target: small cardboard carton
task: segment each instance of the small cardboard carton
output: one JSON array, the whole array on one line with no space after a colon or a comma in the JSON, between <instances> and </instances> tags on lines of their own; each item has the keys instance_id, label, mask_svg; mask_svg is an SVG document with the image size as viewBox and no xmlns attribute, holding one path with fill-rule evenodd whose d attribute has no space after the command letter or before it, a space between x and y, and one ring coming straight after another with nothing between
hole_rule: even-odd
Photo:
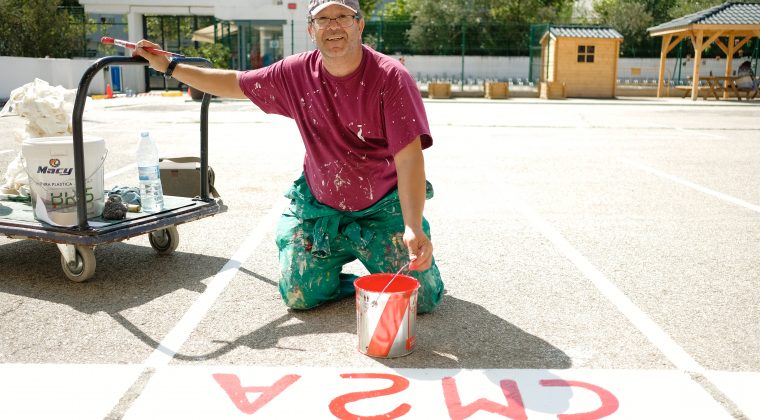
<instances>
[{"instance_id":1,"label":"small cardboard carton","mask_svg":"<svg viewBox=\"0 0 760 420\"><path fill-rule=\"evenodd\" d=\"M159 163L160 175L163 192L166 195L191 198L200 196L200 158L196 157L182 157L178 158L160 158ZM218 198L219 196L214 186L215 176L212 168L208 167L208 172L209 194Z\"/></svg>"}]
</instances>

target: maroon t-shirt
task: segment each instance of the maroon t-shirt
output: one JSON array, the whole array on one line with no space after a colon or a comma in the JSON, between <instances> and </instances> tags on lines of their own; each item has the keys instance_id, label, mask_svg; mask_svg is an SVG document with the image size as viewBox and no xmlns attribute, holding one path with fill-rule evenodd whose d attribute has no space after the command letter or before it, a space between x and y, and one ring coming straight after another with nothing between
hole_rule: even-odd
<instances>
[{"instance_id":1,"label":"maroon t-shirt","mask_svg":"<svg viewBox=\"0 0 760 420\"><path fill-rule=\"evenodd\" d=\"M265 68L243 72L238 77L240 87L247 97L264 111L292 118L296 121L305 145L304 170L307 182L315 198L321 203L342 211L359 211L370 206L397 186L397 178L393 156L420 135L423 149L433 144L424 107L415 81L400 62L364 46L362 62L356 71L346 77L333 77L322 66L321 54L317 50L290 56Z\"/></svg>"}]
</instances>

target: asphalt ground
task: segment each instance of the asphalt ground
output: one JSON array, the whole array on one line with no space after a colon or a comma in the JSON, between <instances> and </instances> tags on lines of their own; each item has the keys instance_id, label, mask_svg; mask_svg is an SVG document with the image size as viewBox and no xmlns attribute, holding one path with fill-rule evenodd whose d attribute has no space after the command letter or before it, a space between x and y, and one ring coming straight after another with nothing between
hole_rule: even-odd
<instances>
[{"instance_id":1,"label":"asphalt ground","mask_svg":"<svg viewBox=\"0 0 760 420\"><path fill-rule=\"evenodd\" d=\"M437 312L417 317L417 345L410 355L392 359L371 358L357 351L355 304L350 298L309 311L289 311L280 300L274 233L278 215L287 204L282 195L301 170L303 148L293 122L282 117L266 115L247 101L213 100L210 109L210 162L228 212L179 225L180 246L172 256L157 256L145 236L96 247L97 271L90 281L75 284L63 276L58 248L47 242L0 237L0 418L142 419L147 418L356 418L387 414L386 418L555 418L560 414L592 413L580 418L760 418L760 320L757 255L760 248L760 102L631 98L612 100L425 100L435 144L425 152L427 175L436 192L424 208L447 292ZM144 96L87 102L83 131L104 138L109 152L105 165L105 187L136 185L135 148L139 129L150 129L164 156L198 155L200 104L183 97ZM0 118L0 168L5 168L21 147L13 134L24 127L20 116ZM366 273L359 264L351 263L349 271Z\"/></svg>"}]
</instances>

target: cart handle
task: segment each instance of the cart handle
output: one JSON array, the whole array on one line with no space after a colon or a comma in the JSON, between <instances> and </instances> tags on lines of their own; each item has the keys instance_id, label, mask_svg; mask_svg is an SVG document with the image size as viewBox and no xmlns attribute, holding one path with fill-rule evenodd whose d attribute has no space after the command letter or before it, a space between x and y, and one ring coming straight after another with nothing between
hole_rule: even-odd
<instances>
[{"instance_id":1,"label":"cart handle","mask_svg":"<svg viewBox=\"0 0 760 420\"><path fill-rule=\"evenodd\" d=\"M95 75L103 68L111 64L148 65L148 61L141 57L106 56L96 61L86 69L79 83L75 100L72 117L76 196L78 225L77 230L90 230L87 220L85 172L82 119L89 86ZM200 134L200 158L201 162L200 183L200 200L207 202L213 201L209 198L208 173L208 111L211 95L204 93L201 105ZM174 60L184 63L205 67L211 67L210 61L201 57L176 57Z\"/></svg>"}]
</instances>

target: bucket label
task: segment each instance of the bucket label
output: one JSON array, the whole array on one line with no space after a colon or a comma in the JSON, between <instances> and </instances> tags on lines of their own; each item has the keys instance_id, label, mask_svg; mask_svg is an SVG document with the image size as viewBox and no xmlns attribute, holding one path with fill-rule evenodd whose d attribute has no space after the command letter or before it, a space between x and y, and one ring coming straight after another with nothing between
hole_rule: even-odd
<instances>
[{"instance_id":1,"label":"bucket label","mask_svg":"<svg viewBox=\"0 0 760 420\"><path fill-rule=\"evenodd\" d=\"M54 158L49 160L49 166L38 166L36 174L54 174L64 176L68 176L72 174L74 170L74 167L65 168L61 168L60 165L61 163L59 159Z\"/></svg>"}]
</instances>

